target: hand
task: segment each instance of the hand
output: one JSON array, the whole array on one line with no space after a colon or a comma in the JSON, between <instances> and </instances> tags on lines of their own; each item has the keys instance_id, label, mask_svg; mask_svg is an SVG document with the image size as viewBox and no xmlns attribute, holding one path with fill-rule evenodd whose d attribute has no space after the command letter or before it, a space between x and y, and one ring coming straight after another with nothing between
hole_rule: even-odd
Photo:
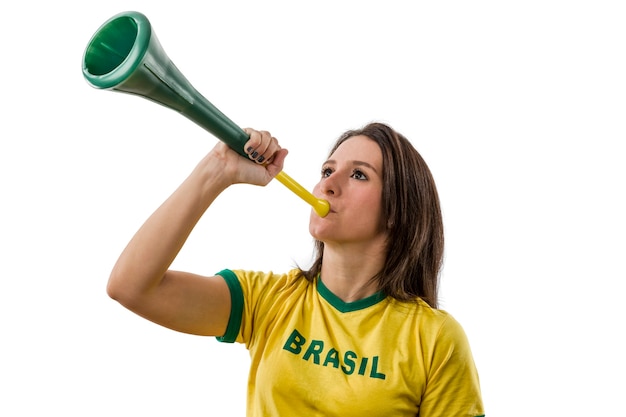
<instances>
[{"instance_id":1,"label":"hand","mask_svg":"<svg viewBox=\"0 0 626 417\"><path fill-rule=\"evenodd\" d=\"M267 164L271 163L275 153L281 149L276 139L267 131L257 131L250 128L243 129L250 137L244 148L250 159L260 164Z\"/></svg>"},{"instance_id":2,"label":"hand","mask_svg":"<svg viewBox=\"0 0 626 417\"><path fill-rule=\"evenodd\" d=\"M249 158L256 163L256 167L248 163L242 163L239 167L238 171L240 175L239 182L249 183L259 185L266 185L282 170L284 161L288 151L280 147L276 138L266 131L259 131L249 128L243 130L251 137L245 145L244 149Z\"/></svg>"},{"instance_id":3,"label":"hand","mask_svg":"<svg viewBox=\"0 0 626 417\"><path fill-rule=\"evenodd\" d=\"M280 147L277 140L268 132L249 129L244 129L250 136L244 147L249 159L241 156L224 143L219 141L208 155L198 165L195 172L205 178L223 178L219 181L226 187L231 184L244 183L263 186L267 184L282 170L284 161L288 151Z\"/></svg>"}]
</instances>

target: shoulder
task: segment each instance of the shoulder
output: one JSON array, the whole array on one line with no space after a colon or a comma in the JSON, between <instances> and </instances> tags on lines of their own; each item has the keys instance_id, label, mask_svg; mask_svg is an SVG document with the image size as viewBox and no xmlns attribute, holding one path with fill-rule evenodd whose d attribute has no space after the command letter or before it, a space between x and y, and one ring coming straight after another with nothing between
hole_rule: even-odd
<instances>
[{"instance_id":1,"label":"shoulder","mask_svg":"<svg viewBox=\"0 0 626 417\"><path fill-rule=\"evenodd\" d=\"M276 273L272 271L267 272L261 271L234 269L234 270L227 269L217 273L222 276L229 284L238 286L246 297L251 296L263 296L263 294L275 294L290 289L294 289L309 284L299 269L295 269L282 273Z\"/></svg>"},{"instance_id":2,"label":"shoulder","mask_svg":"<svg viewBox=\"0 0 626 417\"><path fill-rule=\"evenodd\" d=\"M219 273L223 275L224 272L229 273L236 277L241 283L245 283L248 285L260 285L264 286L269 285L279 285L293 283L304 277L299 269L295 269L285 272L262 271L248 270L235 269L231 270L226 270Z\"/></svg>"},{"instance_id":3,"label":"shoulder","mask_svg":"<svg viewBox=\"0 0 626 417\"><path fill-rule=\"evenodd\" d=\"M467 338L463 328L453 315L446 310L433 308L421 299L409 302L400 301L389 299L389 306L399 314L403 316L403 320L411 322L416 332L421 340L429 344L444 344L448 345L457 343L462 345L467 343Z\"/></svg>"},{"instance_id":4,"label":"shoulder","mask_svg":"<svg viewBox=\"0 0 626 417\"><path fill-rule=\"evenodd\" d=\"M445 310L433 308L420 298L410 301L400 301L387 296L388 307L395 311L398 314L406 316L407 319L418 320L423 324L427 324L434 327L442 325L448 321L455 321L452 315Z\"/></svg>"},{"instance_id":5,"label":"shoulder","mask_svg":"<svg viewBox=\"0 0 626 417\"><path fill-rule=\"evenodd\" d=\"M281 301L292 302L297 297L296 290L307 287L308 282L303 276L300 270L296 269L283 273L225 269L217 273L225 280L229 288L231 296L231 314L226 335L219 340L223 341L232 342L236 340L249 342L252 329L250 323L254 322L258 323L264 317L271 316L272 307L282 305ZM251 318L256 317L257 321Z\"/></svg>"},{"instance_id":6,"label":"shoulder","mask_svg":"<svg viewBox=\"0 0 626 417\"><path fill-rule=\"evenodd\" d=\"M479 379L468 339L462 326L451 314L444 310L434 309L427 305L420 307L425 329L419 331L420 337L425 338L421 342L422 351L428 383L423 397L420 411L425 415L450 415L451 410L457 410L454 415L467 415L475 416L484 415Z\"/></svg>"}]
</instances>

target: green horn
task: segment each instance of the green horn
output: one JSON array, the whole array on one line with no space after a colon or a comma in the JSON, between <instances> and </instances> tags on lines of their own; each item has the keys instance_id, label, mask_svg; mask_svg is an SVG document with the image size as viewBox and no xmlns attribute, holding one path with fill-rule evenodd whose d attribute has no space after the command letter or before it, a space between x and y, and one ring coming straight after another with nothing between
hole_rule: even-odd
<instances>
[{"instance_id":1,"label":"green horn","mask_svg":"<svg viewBox=\"0 0 626 417\"><path fill-rule=\"evenodd\" d=\"M115 15L104 23L91 38L84 52L82 72L87 82L95 88L123 92L140 96L177 111L209 132L247 159L244 147L249 138L248 134L227 117L195 89L170 60L162 48L147 18L141 13L132 11ZM285 173L281 171L275 178L313 207L317 214L323 218L329 211L329 204L326 200L318 199Z\"/></svg>"},{"instance_id":2,"label":"green horn","mask_svg":"<svg viewBox=\"0 0 626 417\"><path fill-rule=\"evenodd\" d=\"M93 36L86 47L83 58L83 74L88 83L95 88L123 92L140 96L177 111L205 129L243 156L247 157L243 148L250 136L227 117L193 87L172 62L162 48L146 16L138 12L125 12L114 16L104 23Z\"/></svg>"}]
</instances>

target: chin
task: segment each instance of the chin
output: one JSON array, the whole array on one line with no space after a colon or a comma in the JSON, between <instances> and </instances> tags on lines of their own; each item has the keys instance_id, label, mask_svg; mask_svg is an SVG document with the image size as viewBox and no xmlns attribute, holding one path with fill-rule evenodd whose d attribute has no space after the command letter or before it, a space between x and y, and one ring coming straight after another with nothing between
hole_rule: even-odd
<instances>
[{"instance_id":1,"label":"chin","mask_svg":"<svg viewBox=\"0 0 626 417\"><path fill-rule=\"evenodd\" d=\"M309 226L309 232L310 234L315 240L324 241L324 239L328 237L328 232L327 228L322 225L316 224L312 221Z\"/></svg>"},{"instance_id":2,"label":"chin","mask_svg":"<svg viewBox=\"0 0 626 417\"><path fill-rule=\"evenodd\" d=\"M316 240L321 240L320 237L320 235L317 229L315 228L310 226L309 229L309 234Z\"/></svg>"}]
</instances>

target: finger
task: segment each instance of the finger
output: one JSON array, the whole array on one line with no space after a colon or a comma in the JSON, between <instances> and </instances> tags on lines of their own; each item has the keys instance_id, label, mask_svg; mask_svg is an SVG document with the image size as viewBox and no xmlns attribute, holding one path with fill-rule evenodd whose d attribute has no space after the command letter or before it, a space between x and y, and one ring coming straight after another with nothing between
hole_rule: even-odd
<instances>
[{"instance_id":1,"label":"finger","mask_svg":"<svg viewBox=\"0 0 626 417\"><path fill-rule=\"evenodd\" d=\"M276 138L272 136L269 131L258 131L251 129L244 129L250 136L249 140L245 145L245 151L250 159L260 164L267 164L271 162L276 152L281 149Z\"/></svg>"},{"instance_id":2,"label":"finger","mask_svg":"<svg viewBox=\"0 0 626 417\"><path fill-rule=\"evenodd\" d=\"M270 133L266 131L261 131L261 138L260 136L261 141L255 148L253 154L256 152L257 156L253 156L253 159L258 159L258 157L267 153L269 148L272 146L272 142L276 142L276 139L272 137ZM269 155L266 155L265 158L269 157Z\"/></svg>"},{"instance_id":3,"label":"finger","mask_svg":"<svg viewBox=\"0 0 626 417\"><path fill-rule=\"evenodd\" d=\"M276 138L271 137L269 142L267 142L267 145L264 151L259 150L259 156L255 159L259 163L263 163L267 164L271 162L274 158L274 156L281 148Z\"/></svg>"},{"instance_id":4,"label":"finger","mask_svg":"<svg viewBox=\"0 0 626 417\"><path fill-rule=\"evenodd\" d=\"M282 148L274 154L271 162L267 164L266 168L269 174L274 177L281 171L282 171L285 159L288 153L287 149Z\"/></svg>"},{"instance_id":5,"label":"finger","mask_svg":"<svg viewBox=\"0 0 626 417\"><path fill-rule=\"evenodd\" d=\"M257 158L266 152L268 146L271 141L271 134L266 131L259 131L248 128L243 130L250 135L249 139L244 146L245 153L253 160L257 160Z\"/></svg>"},{"instance_id":6,"label":"finger","mask_svg":"<svg viewBox=\"0 0 626 417\"><path fill-rule=\"evenodd\" d=\"M261 143L261 132L255 130L250 128L246 128L242 129L250 136L248 140L244 146L244 150L246 154L251 155L254 151L257 146Z\"/></svg>"}]
</instances>

